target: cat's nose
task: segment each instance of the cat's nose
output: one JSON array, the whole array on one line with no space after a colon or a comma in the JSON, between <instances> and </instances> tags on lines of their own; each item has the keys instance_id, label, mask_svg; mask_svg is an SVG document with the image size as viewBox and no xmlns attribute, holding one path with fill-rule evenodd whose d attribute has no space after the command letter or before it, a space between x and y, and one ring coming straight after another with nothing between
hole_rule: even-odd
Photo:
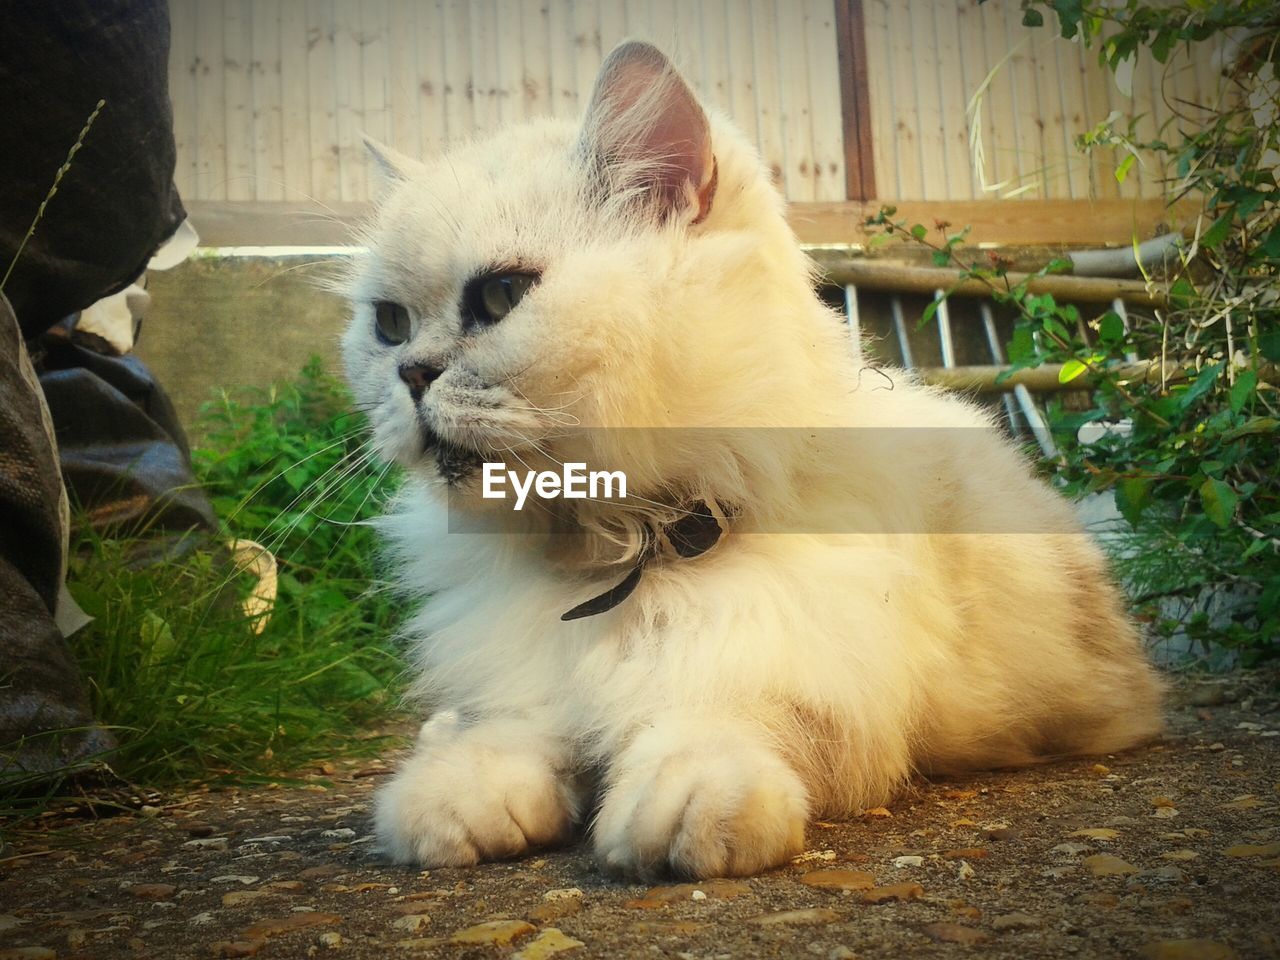
<instances>
[{"instance_id":1,"label":"cat's nose","mask_svg":"<svg viewBox=\"0 0 1280 960\"><path fill-rule=\"evenodd\" d=\"M444 371L444 367L431 364L406 364L399 367L399 376L407 385L414 400L419 400L423 394L430 386Z\"/></svg>"}]
</instances>

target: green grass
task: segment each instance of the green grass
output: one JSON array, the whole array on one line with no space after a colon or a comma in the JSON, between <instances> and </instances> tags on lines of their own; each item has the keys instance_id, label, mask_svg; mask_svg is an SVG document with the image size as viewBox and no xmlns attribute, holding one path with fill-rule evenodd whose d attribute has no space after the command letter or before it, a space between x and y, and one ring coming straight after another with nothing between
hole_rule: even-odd
<instances>
[{"instance_id":1,"label":"green grass","mask_svg":"<svg viewBox=\"0 0 1280 960\"><path fill-rule=\"evenodd\" d=\"M218 537L187 538L168 559L154 561L155 537L108 538L88 534L73 546L69 588L94 622L71 640L89 683L95 717L114 730L121 747L106 759L117 774L134 783L155 786L223 778L241 781L284 776L310 761L368 751L376 745L367 735L396 714L402 666L392 645L398 610L379 584L373 533L358 521L376 515L396 480L372 460L362 442L364 430L343 388L313 360L294 383L221 395L204 407L193 432L199 441L192 460L225 529ZM256 540L274 552L279 564L279 595L269 619L259 634L240 606L254 578L235 571L220 543L236 538Z\"/></svg>"}]
</instances>

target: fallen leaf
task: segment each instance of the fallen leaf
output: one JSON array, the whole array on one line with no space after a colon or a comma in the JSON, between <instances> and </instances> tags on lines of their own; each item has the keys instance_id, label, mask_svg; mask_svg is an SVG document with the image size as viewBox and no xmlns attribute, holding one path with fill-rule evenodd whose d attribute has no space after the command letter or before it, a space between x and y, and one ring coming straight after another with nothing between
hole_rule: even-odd
<instances>
[{"instance_id":1,"label":"fallen leaf","mask_svg":"<svg viewBox=\"0 0 1280 960\"><path fill-rule=\"evenodd\" d=\"M410 933L417 933L431 926L433 922L431 916L424 914L406 914L393 921L392 928L398 930L406 931Z\"/></svg>"},{"instance_id":2,"label":"fallen leaf","mask_svg":"<svg viewBox=\"0 0 1280 960\"><path fill-rule=\"evenodd\" d=\"M305 883L296 880L290 881L275 881L271 882L266 885L269 889L287 892L297 892L305 889Z\"/></svg>"},{"instance_id":3,"label":"fallen leaf","mask_svg":"<svg viewBox=\"0 0 1280 960\"><path fill-rule=\"evenodd\" d=\"M1085 858L1083 863L1095 877L1118 876L1139 873L1138 868L1117 857L1110 854L1102 853Z\"/></svg>"},{"instance_id":4,"label":"fallen leaf","mask_svg":"<svg viewBox=\"0 0 1280 960\"><path fill-rule=\"evenodd\" d=\"M1170 798L1162 796L1158 796L1151 799L1152 806L1159 808L1161 807L1172 808L1176 806L1174 802Z\"/></svg>"},{"instance_id":5,"label":"fallen leaf","mask_svg":"<svg viewBox=\"0 0 1280 960\"><path fill-rule=\"evenodd\" d=\"M875 886L874 877L869 873L859 871L841 870L821 870L808 873L799 878L799 882L806 885L822 889L841 890L868 890Z\"/></svg>"},{"instance_id":6,"label":"fallen leaf","mask_svg":"<svg viewBox=\"0 0 1280 960\"><path fill-rule=\"evenodd\" d=\"M272 892L265 890L238 890L229 892L223 895L221 899L223 907L234 907L270 898L276 895Z\"/></svg>"},{"instance_id":7,"label":"fallen leaf","mask_svg":"<svg viewBox=\"0 0 1280 960\"><path fill-rule=\"evenodd\" d=\"M449 942L456 945L483 944L501 946L508 946L519 940L526 938L537 931L536 927L526 921L514 919L500 919L475 925L456 932L449 937Z\"/></svg>"},{"instance_id":8,"label":"fallen leaf","mask_svg":"<svg viewBox=\"0 0 1280 960\"><path fill-rule=\"evenodd\" d=\"M970 789L951 789L944 792L943 797L949 800L958 801L971 799L977 796L977 791Z\"/></svg>"},{"instance_id":9,"label":"fallen leaf","mask_svg":"<svg viewBox=\"0 0 1280 960\"><path fill-rule=\"evenodd\" d=\"M1162 859L1178 861L1188 861L1198 858L1199 854L1196 851L1188 849L1179 849L1165 852L1160 855Z\"/></svg>"},{"instance_id":10,"label":"fallen leaf","mask_svg":"<svg viewBox=\"0 0 1280 960\"><path fill-rule=\"evenodd\" d=\"M255 939L250 940L220 941L211 945L216 956L223 958L241 958L255 956L265 944L265 940Z\"/></svg>"},{"instance_id":11,"label":"fallen leaf","mask_svg":"<svg viewBox=\"0 0 1280 960\"><path fill-rule=\"evenodd\" d=\"M759 915L748 919L747 922L759 926L788 925L807 925L833 923L842 919L842 915L832 910L823 908L812 908L781 911Z\"/></svg>"},{"instance_id":12,"label":"fallen leaf","mask_svg":"<svg viewBox=\"0 0 1280 960\"><path fill-rule=\"evenodd\" d=\"M986 831L985 836L989 839L995 841L1010 841L1020 839L1022 835L1022 830L1010 827L996 827Z\"/></svg>"},{"instance_id":13,"label":"fallen leaf","mask_svg":"<svg viewBox=\"0 0 1280 960\"><path fill-rule=\"evenodd\" d=\"M1100 763L1097 763L1092 766L1091 771L1094 774L1100 776L1104 776L1110 773L1110 768L1105 765Z\"/></svg>"},{"instance_id":14,"label":"fallen leaf","mask_svg":"<svg viewBox=\"0 0 1280 960\"><path fill-rule=\"evenodd\" d=\"M920 884L914 883L903 883L879 887L875 887L862 893L862 903L876 905L890 902L914 900L923 895L924 891Z\"/></svg>"},{"instance_id":15,"label":"fallen leaf","mask_svg":"<svg viewBox=\"0 0 1280 960\"><path fill-rule=\"evenodd\" d=\"M992 928L998 932L1009 930L1033 928L1041 925L1039 918L1020 912L1016 912L994 917L991 921Z\"/></svg>"},{"instance_id":16,"label":"fallen leaf","mask_svg":"<svg viewBox=\"0 0 1280 960\"><path fill-rule=\"evenodd\" d=\"M1148 960L1234 960L1238 954L1230 947L1215 941L1203 939L1184 939L1153 942L1140 948L1140 954Z\"/></svg>"},{"instance_id":17,"label":"fallen leaf","mask_svg":"<svg viewBox=\"0 0 1280 960\"><path fill-rule=\"evenodd\" d=\"M1119 835L1119 831L1109 828L1088 828L1075 831L1069 836L1078 837L1083 837L1098 840L1115 840Z\"/></svg>"},{"instance_id":18,"label":"fallen leaf","mask_svg":"<svg viewBox=\"0 0 1280 960\"><path fill-rule=\"evenodd\" d=\"M982 930L954 923L940 922L923 925L921 931L933 940L941 942L965 944L976 944L986 942L990 937Z\"/></svg>"},{"instance_id":19,"label":"fallen leaf","mask_svg":"<svg viewBox=\"0 0 1280 960\"><path fill-rule=\"evenodd\" d=\"M978 907L963 903L955 903L950 908L952 913L956 916L972 920L977 920L981 918L983 912Z\"/></svg>"},{"instance_id":20,"label":"fallen leaf","mask_svg":"<svg viewBox=\"0 0 1280 960\"><path fill-rule=\"evenodd\" d=\"M864 810L862 816L866 817L881 818L890 818L894 815L886 808L882 806Z\"/></svg>"},{"instance_id":21,"label":"fallen leaf","mask_svg":"<svg viewBox=\"0 0 1280 960\"><path fill-rule=\"evenodd\" d=\"M521 950L513 955L512 960L542 960L547 957L579 949L585 947L584 942L568 936L555 927L550 927L543 930L538 937Z\"/></svg>"}]
</instances>

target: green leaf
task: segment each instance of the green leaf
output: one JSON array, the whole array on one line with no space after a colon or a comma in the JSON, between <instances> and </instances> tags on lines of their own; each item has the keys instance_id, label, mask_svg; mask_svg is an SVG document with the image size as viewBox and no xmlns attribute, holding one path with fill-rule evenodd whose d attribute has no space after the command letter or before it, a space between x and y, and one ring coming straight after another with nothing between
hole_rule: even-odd
<instances>
[{"instance_id":1,"label":"green leaf","mask_svg":"<svg viewBox=\"0 0 1280 960\"><path fill-rule=\"evenodd\" d=\"M1008 344L1008 354L1010 362L1017 364L1028 362L1036 354L1033 332L1028 326L1020 325L1014 329L1011 339Z\"/></svg>"},{"instance_id":2,"label":"green leaf","mask_svg":"<svg viewBox=\"0 0 1280 960\"><path fill-rule=\"evenodd\" d=\"M1082 374L1086 372L1088 368L1084 363L1076 359L1072 358L1064 363L1059 373L1058 379L1060 383L1067 383L1077 378Z\"/></svg>"},{"instance_id":3,"label":"green leaf","mask_svg":"<svg viewBox=\"0 0 1280 960\"><path fill-rule=\"evenodd\" d=\"M1117 182L1124 183L1128 174L1136 161L1136 156L1133 154L1127 154L1114 171L1114 176Z\"/></svg>"},{"instance_id":4,"label":"green leaf","mask_svg":"<svg viewBox=\"0 0 1280 960\"><path fill-rule=\"evenodd\" d=\"M1178 409L1184 412L1197 402L1212 389L1226 362L1219 362L1205 367L1196 377L1191 386L1178 397Z\"/></svg>"},{"instance_id":5,"label":"green leaf","mask_svg":"<svg viewBox=\"0 0 1280 960\"><path fill-rule=\"evenodd\" d=\"M917 241L923 241L927 235L927 229L921 224L915 224L910 229L911 234Z\"/></svg>"},{"instance_id":6,"label":"green leaf","mask_svg":"<svg viewBox=\"0 0 1280 960\"><path fill-rule=\"evenodd\" d=\"M1246 370L1238 376L1230 391L1230 408L1233 413L1239 413L1243 408L1255 391L1258 379L1255 370Z\"/></svg>"},{"instance_id":7,"label":"green leaf","mask_svg":"<svg viewBox=\"0 0 1280 960\"><path fill-rule=\"evenodd\" d=\"M1257 338L1259 351L1265 359L1280 363L1280 328L1260 333Z\"/></svg>"},{"instance_id":8,"label":"green leaf","mask_svg":"<svg viewBox=\"0 0 1280 960\"><path fill-rule=\"evenodd\" d=\"M1208 249L1216 248L1226 239L1235 216L1235 208L1231 207L1226 213L1213 223L1209 229L1201 236L1200 241L1201 245Z\"/></svg>"},{"instance_id":9,"label":"green leaf","mask_svg":"<svg viewBox=\"0 0 1280 960\"><path fill-rule=\"evenodd\" d=\"M1109 311L1101 317L1099 324L1099 336L1103 343L1110 344L1115 344L1123 341L1125 334L1123 319L1114 311Z\"/></svg>"},{"instance_id":10,"label":"green leaf","mask_svg":"<svg viewBox=\"0 0 1280 960\"><path fill-rule=\"evenodd\" d=\"M1022 24L1027 27L1041 27L1044 23L1043 15L1037 10L1030 8L1026 8L1023 12Z\"/></svg>"},{"instance_id":11,"label":"green leaf","mask_svg":"<svg viewBox=\"0 0 1280 960\"><path fill-rule=\"evenodd\" d=\"M1275 432L1280 425L1280 420L1269 417L1254 417L1247 420L1240 426L1222 434L1222 439L1226 441L1232 441L1245 436Z\"/></svg>"},{"instance_id":12,"label":"green leaf","mask_svg":"<svg viewBox=\"0 0 1280 960\"><path fill-rule=\"evenodd\" d=\"M932 253L932 260L935 266L942 267L946 267L950 262L950 254L944 250L937 250Z\"/></svg>"},{"instance_id":13,"label":"green leaf","mask_svg":"<svg viewBox=\"0 0 1280 960\"><path fill-rule=\"evenodd\" d=\"M1080 23L1083 16L1083 0L1051 0L1051 5L1058 14L1061 34L1065 39L1070 39L1076 35Z\"/></svg>"},{"instance_id":14,"label":"green leaf","mask_svg":"<svg viewBox=\"0 0 1280 960\"><path fill-rule=\"evenodd\" d=\"M1264 240L1256 246L1256 252L1262 256L1271 259L1280 259L1280 223L1276 223L1271 229Z\"/></svg>"},{"instance_id":15,"label":"green leaf","mask_svg":"<svg viewBox=\"0 0 1280 960\"><path fill-rule=\"evenodd\" d=\"M1206 479L1199 489L1199 496L1206 515L1218 528L1226 528L1233 519L1238 498L1234 489L1224 481L1215 479Z\"/></svg>"},{"instance_id":16,"label":"green leaf","mask_svg":"<svg viewBox=\"0 0 1280 960\"><path fill-rule=\"evenodd\" d=\"M1149 503L1153 480L1146 477L1135 477L1121 479L1115 487L1115 499L1117 507L1130 525L1136 527L1142 513Z\"/></svg>"},{"instance_id":17,"label":"green leaf","mask_svg":"<svg viewBox=\"0 0 1280 960\"><path fill-rule=\"evenodd\" d=\"M933 318L938 308L940 300L932 300L925 308L923 312L917 328L922 328L928 324Z\"/></svg>"},{"instance_id":18,"label":"green leaf","mask_svg":"<svg viewBox=\"0 0 1280 960\"><path fill-rule=\"evenodd\" d=\"M1167 62L1169 55L1177 40L1177 33L1172 30L1160 30L1150 45L1151 54L1158 62L1163 64Z\"/></svg>"}]
</instances>

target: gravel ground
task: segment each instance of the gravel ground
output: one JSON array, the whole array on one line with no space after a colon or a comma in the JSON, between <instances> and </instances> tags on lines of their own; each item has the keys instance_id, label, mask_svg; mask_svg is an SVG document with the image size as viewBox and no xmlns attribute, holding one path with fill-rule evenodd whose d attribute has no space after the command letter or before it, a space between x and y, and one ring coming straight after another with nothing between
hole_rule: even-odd
<instances>
[{"instance_id":1,"label":"gravel ground","mask_svg":"<svg viewBox=\"0 0 1280 960\"><path fill-rule=\"evenodd\" d=\"M889 806L848 823L812 825L807 853L788 866L756 878L655 888L615 881L597 872L585 845L474 869L416 870L385 865L373 854L368 815L371 792L388 767L375 763L325 765L306 787L230 790L166 799L138 814L91 820L56 812L8 834L11 845L0 857L0 958L431 957L715 958L762 957L872 958L982 956L991 958L1082 957L1212 958L1280 957L1280 709L1274 677L1236 675L1179 687L1164 741L1126 754L919 785Z\"/></svg>"}]
</instances>

